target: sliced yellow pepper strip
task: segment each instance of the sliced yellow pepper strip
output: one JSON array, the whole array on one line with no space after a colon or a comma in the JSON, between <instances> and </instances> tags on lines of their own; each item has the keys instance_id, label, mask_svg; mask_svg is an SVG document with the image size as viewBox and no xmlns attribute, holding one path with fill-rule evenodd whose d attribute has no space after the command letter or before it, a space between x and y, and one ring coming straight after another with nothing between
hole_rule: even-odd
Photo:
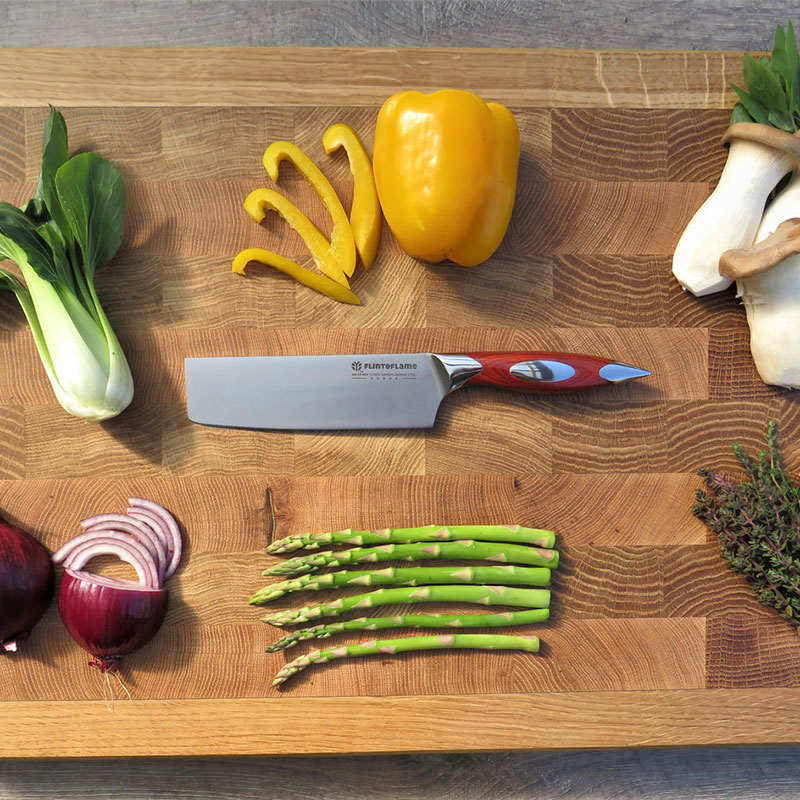
<instances>
[{"instance_id":1,"label":"sliced yellow pepper strip","mask_svg":"<svg viewBox=\"0 0 800 800\"><path fill-rule=\"evenodd\" d=\"M243 204L246 211L256 222L260 223L268 210L274 210L300 235L310 251L316 265L324 274L349 290L349 282L339 262L333 255L328 240L301 210L282 195L272 189L260 188L252 191L246 198Z\"/></svg>"},{"instance_id":2,"label":"sliced yellow pepper strip","mask_svg":"<svg viewBox=\"0 0 800 800\"><path fill-rule=\"evenodd\" d=\"M332 236L329 245L332 254L348 277L353 275L356 264L356 252L352 229L346 213L336 192L326 177L307 155L295 145L286 141L275 141L267 148L263 157L263 164L271 179L277 183L280 162L285 159L290 160L319 195L330 214L333 222Z\"/></svg>"},{"instance_id":3,"label":"sliced yellow pepper strip","mask_svg":"<svg viewBox=\"0 0 800 800\"><path fill-rule=\"evenodd\" d=\"M257 248L250 248L242 251L235 256L232 267L234 272L245 274L246 267L249 262L254 261L273 267L284 273L289 275L299 282L340 302L352 304L360 304L359 298L348 289L327 277L314 272L303 267L287 258L268 250Z\"/></svg>"},{"instance_id":4,"label":"sliced yellow pepper strip","mask_svg":"<svg viewBox=\"0 0 800 800\"><path fill-rule=\"evenodd\" d=\"M357 134L350 126L343 124L335 124L324 133L322 141L326 153L330 154L340 148L345 150L354 180L353 199L350 212L350 221L356 248L365 269L370 267L376 255L380 239L382 215L374 179L371 160Z\"/></svg>"}]
</instances>

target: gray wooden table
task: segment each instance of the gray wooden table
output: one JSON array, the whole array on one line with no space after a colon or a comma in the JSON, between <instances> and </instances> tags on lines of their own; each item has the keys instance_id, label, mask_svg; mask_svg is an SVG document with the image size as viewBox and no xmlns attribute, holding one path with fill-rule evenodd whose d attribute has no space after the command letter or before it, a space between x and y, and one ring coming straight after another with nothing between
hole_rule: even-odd
<instances>
[{"instance_id":1,"label":"gray wooden table","mask_svg":"<svg viewBox=\"0 0 800 800\"><path fill-rule=\"evenodd\" d=\"M129 0L0 0L0 44L7 46L143 45L456 46L768 50L775 25L786 22L790 4L764 0L759 4L718 0L589 0L579 3L542 0ZM344 800L409 798L533 800L539 798L645 800L733 798L778 800L800 797L800 746L476 755L273 759L267 758L58 762L20 761L0 762L0 799L113 797L117 800L290 798Z\"/></svg>"}]
</instances>

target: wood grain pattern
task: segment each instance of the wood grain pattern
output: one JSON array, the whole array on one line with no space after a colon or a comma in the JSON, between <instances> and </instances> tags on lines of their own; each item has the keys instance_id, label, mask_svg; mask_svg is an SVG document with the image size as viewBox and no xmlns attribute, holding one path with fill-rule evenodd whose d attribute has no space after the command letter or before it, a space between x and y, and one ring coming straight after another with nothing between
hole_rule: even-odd
<instances>
[{"instance_id":1,"label":"wood grain pattern","mask_svg":"<svg viewBox=\"0 0 800 800\"><path fill-rule=\"evenodd\" d=\"M463 730L482 730L482 751L606 747L611 743L633 747L684 743L709 744L787 743L796 741L796 732L789 726L775 726L775 713L791 720L800 710L800 693L797 689L679 690L538 693L466 696L454 707L450 696L369 698L370 714L352 715L353 699L336 697L229 700L207 700L204 715L195 714L193 701L116 702L112 716L103 702L74 701L69 711L83 720L81 729L65 727L63 705L53 702L9 702L3 706L9 717L0 746L1 756L19 756L30 743L30 729L24 715L34 715L43 736L39 755L95 757L106 755L144 756L151 754L153 740L162 741L161 754L180 756L212 751L220 754L297 753L382 753L385 748L375 736L375 719L380 717L384 733L398 752L457 751L464 746ZM111 745L85 732L110 728L115 736ZM321 720L344 719L350 722L344 742L340 726L319 724ZM222 729L220 718L229 723Z\"/></svg>"},{"instance_id":2,"label":"wood grain pattern","mask_svg":"<svg viewBox=\"0 0 800 800\"><path fill-rule=\"evenodd\" d=\"M576 800L594 796L616 796L630 800L664 800L688 796L701 800L725 800L730 797L793 800L797 777L796 746L739 747L661 748L619 750L436 754L358 757L309 757L235 758L62 760L54 770L53 762L6 760L0 785L12 799L35 797L81 800L89 793L107 793L143 800L153 793L181 798L188 795L199 800L259 800L267 787L274 796L338 800L368 797L377 800L394 800L400 794L409 800L475 800L488 797L545 800L559 796Z\"/></svg>"},{"instance_id":3,"label":"wood grain pattern","mask_svg":"<svg viewBox=\"0 0 800 800\"><path fill-rule=\"evenodd\" d=\"M38 14L35 6L10 0L0 2L8 43L35 46L97 46L210 45L407 47L412 46L475 47L608 48L763 49L770 32L762 21L784 19L786 6L773 0L761 3L757 16L742 0L731 0L723 8L701 0L688 0L679 4L644 4L639 0L619 0L612 6L570 8L551 0L534 3L526 0L448 0L409 3L404 0L328 0L323 7L315 0L271 0L267 3L248 5L235 0L173 0L166 6L154 0L76 0L68 7L54 6L47 15Z\"/></svg>"},{"instance_id":4,"label":"wood grain pattern","mask_svg":"<svg viewBox=\"0 0 800 800\"><path fill-rule=\"evenodd\" d=\"M174 582L166 625L155 641L126 661L125 676L136 702L104 706L101 685L51 609L20 657L0 659L0 696L5 726L0 756L172 755L501 749L796 741L796 733L770 725L773 713L795 714L797 641L789 627L756 604L689 509L700 463L735 469L730 441L757 448L767 418L780 420L788 463L800 463L800 416L791 394L762 387L749 360L744 315L731 293L701 301L682 293L669 276L671 252L682 227L712 188L725 154L718 144L740 59L723 53L281 50L120 50L0 51L0 197L20 204L35 188L45 110L30 71L48 67L55 76L46 98L64 105L74 148L92 148L118 162L128 186L129 222L122 250L98 287L135 373L136 397L125 415L98 426L67 418L52 396L21 315L5 297L0 304L0 508L54 549L76 531L76 520L98 510L120 510L129 493L153 497L178 513L188 535L187 561ZM411 80L422 88L433 86L444 69L461 85L511 103L520 122L523 151L516 208L507 237L492 262L473 269L421 264L405 256L387 230L374 268L353 281L364 305L348 309L267 270L232 275L230 258L244 246L267 246L306 260L299 238L275 217L256 226L240 207L246 193L267 182L260 159L269 140L292 138L318 159L347 204L353 192L344 159L323 156L319 136L334 120L352 123L369 145L376 108L389 92ZM278 534L339 528L501 521L555 528L563 554L550 621L530 629L546 642L541 654L455 652L369 659L307 672L281 693L268 680L289 655L263 652L275 635L245 599L262 584L270 522L266 490L272 490ZM466 387L444 401L433 430L290 434L203 428L186 420L182 359L188 355L540 350L587 352L653 369L651 378L578 395L534 399L486 387ZM277 185L329 233L330 223L318 198L293 170L284 171ZM70 725L56 740L51 730L66 714L103 733L90 741ZM392 723L375 737L375 708L392 711Z\"/></svg>"},{"instance_id":5,"label":"wood grain pattern","mask_svg":"<svg viewBox=\"0 0 800 800\"><path fill-rule=\"evenodd\" d=\"M52 102L67 106L215 106L378 105L400 87L414 86L422 90L441 88L443 74L449 87L479 91L503 103L535 108L574 107L589 108L728 109L735 99L729 83L740 78L741 60L739 53L709 52L670 52L464 48L428 48L382 49L285 47L265 70L265 52L257 47L171 48L35 48L7 47L0 51L0 105L33 107ZM42 83L36 77L51 73L55 80Z\"/></svg>"}]
</instances>

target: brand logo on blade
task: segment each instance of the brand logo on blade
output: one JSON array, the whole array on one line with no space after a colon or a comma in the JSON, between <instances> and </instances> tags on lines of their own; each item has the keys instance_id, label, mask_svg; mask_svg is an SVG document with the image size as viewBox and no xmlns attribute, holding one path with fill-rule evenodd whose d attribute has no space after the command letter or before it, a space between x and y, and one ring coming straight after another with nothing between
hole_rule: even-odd
<instances>
[{"instance_id":1,"label":"brand logo on blade","mask_svg":"<svg viewBox=\"0 0 800 800\"><path fill-rule=\"evenodd\" d=\"M415 379L418 366L416 362L364 362L356 360L351 363L352 377L357 379L378 380L386 380Z\"/></svg>"}]
</instances>

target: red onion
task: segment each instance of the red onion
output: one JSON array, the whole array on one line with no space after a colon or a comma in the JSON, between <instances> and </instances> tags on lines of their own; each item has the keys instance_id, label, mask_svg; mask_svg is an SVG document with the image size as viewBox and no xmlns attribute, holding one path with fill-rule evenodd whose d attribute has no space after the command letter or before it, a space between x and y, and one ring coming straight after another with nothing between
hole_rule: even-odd
<instances>
[{"instance_id":1,"label":"red onion","mask_svg":"<svg viewBox=\"0 0 800 800\"><path fill-rule=\"evenodd\" d=\"M60 584L58 602L60 615L65 626L74 640L93 657L91 665L99 667L103 672L116 670L122 657L142 647L158 632L167 610L168 590L161 588L126 587L108 584L87 573L78 573L66 568Z\"/></svg>"},{"instance_id":2,"label":"red onion","mask_svg":"<svg viewBox=\"0 0 800 800\"><path fill-rule=\"evenodd\" d=\"M75 641L94 658L90 663L105 672L117 670L121 657L138 649L153 637L163 622L167 607L168 593L162 583L176 570L181 554L181 535L176 521L167 510L149 500L132 499L128 515L102 514L87 518L81 523L87 530L62 546L52 558L64 566L58 599L59 611L66 628ZM92 558L104 554L113 554L135 567L140 583L94 574L82 569Z\"/></svg>"},{"instance_id":3,"label":"red onion","mask_svg":"<svg viewBox=\"0 0 800 800\"><path fill-rule=\"evenodd\" d=\"M0 519L0 652L17 650L17 641L28 637L32 628L40 620L51 601L54 587L54 571L49 555L43 546L27 532Z\"/></svg>"}]
</instances>

